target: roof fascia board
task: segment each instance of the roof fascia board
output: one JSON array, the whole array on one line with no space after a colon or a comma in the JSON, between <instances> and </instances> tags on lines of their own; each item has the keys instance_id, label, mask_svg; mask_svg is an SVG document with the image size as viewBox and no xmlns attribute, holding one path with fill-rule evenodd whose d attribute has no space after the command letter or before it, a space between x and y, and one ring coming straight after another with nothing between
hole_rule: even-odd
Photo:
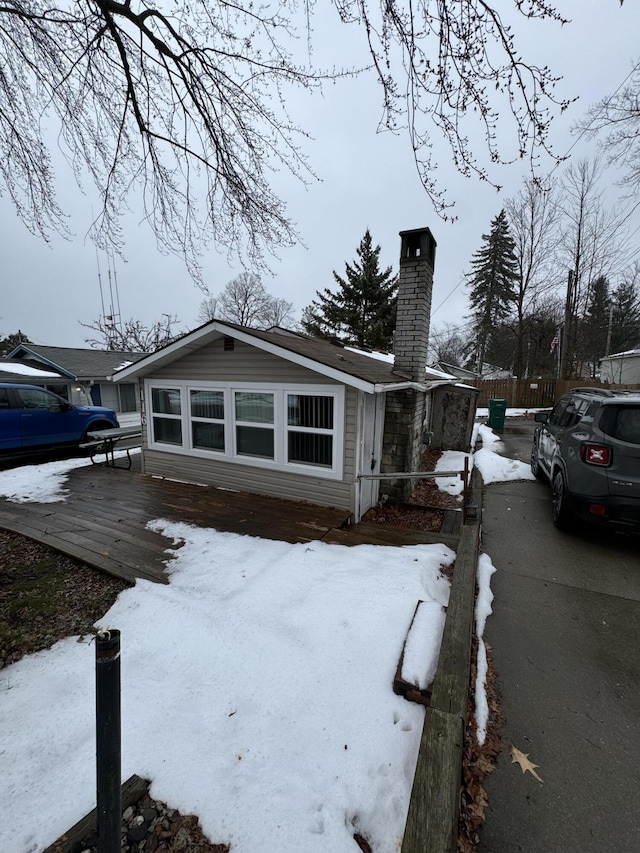
<instances>
[{"instance_id":1,"label":"roof fascia board","mask_svg":"<svg viewBox=\"0 0 640 853\"><path fill-rule=\"evenodd\" d=\"M22 355L30 355L37 361L53 369L59 373L74 381L78 381L78 377L73 373L52 361L44 357L35 350L33 350L23 344L21 344L13 350L5 359L9 360L14 357L21 358Z\"/></svg>"},{"instance_id":2,"label":"roof fascia board","mask_svg":"<svg viewBox=\"0 0 640 853\"><path fill-rule=\"evenodd\" d=\"M113 381L118 382L138 374L147 375L153 365L169 356L177 356L180 350L195 344L204 337L210 337L212 332L217 332L294 363L366 393L377 393L377 385L358 378L309 358L237 329L228 327L223 323L214 320L212 324L201 328L143 360L144 366L140 362L124 369L113 376ZM387 390L384 385L379 390Z\"/></svg>"}]
</instances>

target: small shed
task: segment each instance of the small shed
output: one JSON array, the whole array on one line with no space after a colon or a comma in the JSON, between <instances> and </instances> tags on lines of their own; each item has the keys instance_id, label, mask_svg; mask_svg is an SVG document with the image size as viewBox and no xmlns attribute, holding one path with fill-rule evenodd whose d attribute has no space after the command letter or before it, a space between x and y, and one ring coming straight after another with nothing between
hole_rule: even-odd
<instances>
[{"instance_id":1,"label":"small shed","mask_svg":"<svg viewBox=\"0 0 640 853\"><path fill-rule=\"evenodd\" d=\"M640 348L636 348L631 350L606 356L600 360L600 377L601 381L617 384L640 384Z\"/></svg>"},{"instance_id":2,"label":"small shed","mask_svg":"<svg viewBox=\"0 0 640 853\"><path fill-rule=\"evenodd\" d=\"M434 388L431 395L431 403L428 422L429 429L430 447L437 449L470 452L479 389L460 383L441 384Z\"/></svg>"}]
</instances>

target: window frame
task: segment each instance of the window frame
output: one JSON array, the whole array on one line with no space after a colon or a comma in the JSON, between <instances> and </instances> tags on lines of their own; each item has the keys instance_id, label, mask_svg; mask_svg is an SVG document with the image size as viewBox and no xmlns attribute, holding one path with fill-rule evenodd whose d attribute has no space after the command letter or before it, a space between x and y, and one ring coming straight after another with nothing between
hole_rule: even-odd
<instances>
[{"instance_id":1,"label":"window frame","mask_svg":"<svg viewBox=\"0 0 640 853\"><path fill-rule=\"evenodd\" d=\"M289 391L285 395L285 428L286 434L285 439L286 445L285 450L287 463L291 465L304 465L319 470L331 470L331 466L327 466L320 463L293 461L289 461L289 437L291 433L320 436L328 436L332 438L332 458L333 456L333 447L335 420L335 400L332 395L328 394L295 392ZM333 399L332 415L334 424L331 428L321 427L314 427L292 424L289 423L289 396L304 397L327 397Z\"/></svg>"},{"instance_id":2,"label":"window frame","mask_svg":"<svg viewBox=\"0 0 640 853\"><path fill-rule=\"evenodd\" d=\"M228 382L146 379L144 384L145 416L147 424L147 444L149 449L247 466L305 475L325 479L343 479L344 465L345 386L333 384L320 384ZM333 429L290 427L295 430L332 436L332 467L318 464L288 461L288 395L333 397ZM223 392L224 410L224 451L193 447L190 391L202 390ZM182 445L175 445L155 441L153 426L153 390L181 390L181 415L167 417L179 417L182 423ZM235 397L236 392L274 394L274 424L262 424L236 420ZM236 425L244 425L274 429L274 459L237 453Z\"/></svg>"},{"instance_id":3,"label":"window frame","mask_svg":"<svg viewBox=\"0 0 640 853\"><path fill-rule=\"evenodd\" d=\"M224 393L220 388L206 388L189 386L186 391L186 397L188 409L186 413L188 421L188 445L191 450L196 452L201 451L206 454L211 454L224 455L228 446L228 438L226 426L226 422L227 402ZM205 391L212 392L223 393L223 418L209 418L202 416L193 416L191 406L191 398L192 392ZM193 429L193 423L223 424L223 448L212 448L198 447L194 446ZM183 426L183 435L185 435L184 430Z\"/></svg>"},{"instance_id":4,"label":"window frame","mask_svg":"<svg viewBox=\"0 0 640 853\"><path fill-rule=\"evenodd\" d=\"M149 388L149 392L147 398L149 402L149 410L147 419L149 436L153 436L154 447L159 449L166 448L176 450L184 445L185 434L184 431L184 408L185 404L184 395L182 390L177 383L166 383L162 385L155 385ZM160 419L178 421L180 424L182 442L178 444L170 442L156 441L155 436L155 432L154 421L156 417ZM178 391L180 404L180 414L176 414L164 412L155 412L153 408L153 390L168 391Z\"/></svg>"},{"instance_id":5,"label":"window frame","mask_svg":"<svg viewBox=\"0 0 640 853\"><path fill-rule=\"evenodd\" d=\"M234 388L231 391L231 417L233 421L233 455L239 459L260 460L276 462L277 456L277 443L278 399L275 391L263 389ZM273 396L273 422L250 421L237 418L236 394L258 393ZM240 453L238 449L238 427L247 427L251 429L258 429L271 432L273 436L273 457L268 457L244 453Z\"/></svg>"}]
</instances>

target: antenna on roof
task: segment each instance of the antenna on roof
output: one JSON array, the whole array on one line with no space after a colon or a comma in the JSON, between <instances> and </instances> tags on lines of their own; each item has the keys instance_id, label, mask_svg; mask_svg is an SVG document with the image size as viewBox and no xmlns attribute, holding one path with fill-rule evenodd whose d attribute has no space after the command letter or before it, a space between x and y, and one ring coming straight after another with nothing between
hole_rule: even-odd
<instances>
[{"instance_id":1,"label":"antenna on roof","mask_svg":"<svg viewBox=\"0 0 640 853\"><path fill-rule=\"evenodd\" d=\"M100 320L101 329L106 339L106 346L108 350L114 349L122 334L120 304L118 284L115 266L115 261L112 250L106 250L109 305L105 305L105 289L103 283L98 251L96 247L96 256L102 313Z\"/></svg>"},{"instance_id":2,"label":"antenna on roof","mask_svg":"<svg viewBox=\"0 0 640 853\"><path fill-rule=\"evenodd\" d=\"M98 276L100 295L101 300L102 316L104 317L105 313L104 296L102 284L102 279L98 251L96 246L96 259L98 272Z\"/></svg>"}]
</instances>

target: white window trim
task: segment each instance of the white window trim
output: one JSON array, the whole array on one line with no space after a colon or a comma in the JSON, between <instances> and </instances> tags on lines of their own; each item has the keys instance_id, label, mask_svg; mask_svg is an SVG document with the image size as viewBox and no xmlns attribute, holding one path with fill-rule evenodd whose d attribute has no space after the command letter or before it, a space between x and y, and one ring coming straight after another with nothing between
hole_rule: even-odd
<instances>
[{"instance_id":1,"label":"white window trim","mask_svg":"<svg viewBox=\"0 0 640 853\"><path fill-rule=\"evenodd\" d=\"M231 410L228 418L232 421L233 441L233 457L241 460L245 460L247 464L254 464L254 461L272 464L278 460L278 448L279 408L280 401L277 392L273 389L242 386L242 387L233 386L230 390L230 398ZM273 397L274 413L273 422L256 422L236 419L236 402L235 397L236 393L248 392L270 393ZM274 459L246 454L239 454L237 447L237 426L269 430L273 433L274 441ZM228 411L225 406L225 413Z\"/></svg>"},{"instance_id":2,"label":"white window trim","mask_svg":"<svg viewBox=\"0 0 640 853\"><path fill-rule=\"evenodd\" d=\"M153 397L150 388L148 397L150 409L148 423L149 434L154 433L154 418L177 421L181 421L181 427L182 441L184 442L185 438L184 433L184 421L182 413L184 412L184 395L181 393L180 403L181 407L181 414L177 415L172 413L158 412L153 412ZM181 445L175 444L168 442L165 443L157 442L158 447L179 449ZM155 385L152 387L161 390L179 390L173 385Z\"/></svg>"},{"instance_id":3,"label":"white window trim","mask_svg":"<svg viewBox=\"0 0 640 853\"><path fill-rule=\"evenodd\" d=\"M187 410L186 415L188 427L187 444L190 451L194 453L202 452L206 455L211 454L224 455L226 451L213 448L196 448L193 444L193 431L191 427L193 423L223 424L224 445L227 449L227 439L226 418L221 419L215 418L209 418L191 415L191 391L204 390L223 390L216 388L209 388L205 389L200 387L189 386L181 397L181 410L183 410L182 401L186 399ZM226 399L223 397L223 405L226 414ZM185 435L183 425L183 436Z\"/></svg>"},{"instance_id":4,"label":"white window trim","mask_svg":"<svg viewBox=\"0 0 640 853\"><path fill-rule=\"evenodd\" d=\"M145 413L148 426L148 449L228 463L292 473L323 479L343 479L344 464L345 386L280 383L197 382L182 380L160 380L146 379L144 383L144 398L149 408ZM287 398L289 394L320 396L330 396L334 398L334 425L332 430L295 427L297 431L333 435L332 467L287 462L288 435ZM274 460L237 454L235 423L244 424L235 420L235 396L236 391L274 393ZM192 444L190 405L190 390L215 390L224 392L224 413L225 451L194 448ZM175 389L181 392L181 415L182 425L183 445L175 445L155 442L153 432L152 389ZM250 426L260 426L260 424L246 423ZM272 426L264 423L265 428Z\"/></svg>"}]
</instances>

